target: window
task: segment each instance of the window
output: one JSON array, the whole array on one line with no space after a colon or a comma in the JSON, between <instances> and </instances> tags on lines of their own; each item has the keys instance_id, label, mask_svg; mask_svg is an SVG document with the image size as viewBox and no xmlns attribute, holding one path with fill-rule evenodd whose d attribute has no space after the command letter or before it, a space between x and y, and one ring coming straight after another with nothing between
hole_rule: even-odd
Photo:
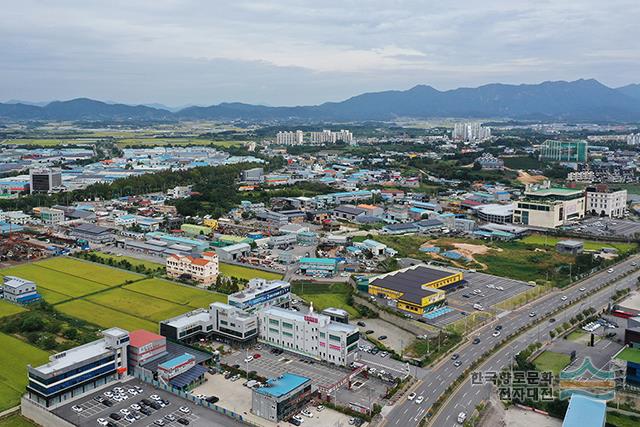
<instances>
[{"instance_id":1,"label":"window","mask_svg":"<svg viewBox=\"0 0 640 427\"><path fill-rule=\"evenodd\" d=\"M330 334L329 335L329 339L334 341L339 342L341 341L339 336L334 335Z\"/></svg>"},{"instance_id":2,"label":"window","mask_svg":"<svg viewBox=\"0 0 640 427\"><path fill-rule=\"evenodd\" d=\"M273 325L277 325L275 326L279 325L279 321L278 320L270 319L269 320L269 324Z\"/></svg>"}]
</instances>

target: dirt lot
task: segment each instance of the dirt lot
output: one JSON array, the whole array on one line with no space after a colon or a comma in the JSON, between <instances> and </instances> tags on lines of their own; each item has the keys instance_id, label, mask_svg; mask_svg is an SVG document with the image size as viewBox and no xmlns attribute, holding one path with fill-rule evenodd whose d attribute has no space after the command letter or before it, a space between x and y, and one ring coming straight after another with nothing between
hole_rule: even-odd
<instances>
[{"instance_id":1,"label":"dirt lot","mask_svg":"<svg viewBox=\"0 0 640 427\"><path fill-rule=\"evenodd\" d=\"M531 426L542 427L558 427L562 426L562 421L558 419L540 414L530 411L523 410L516 408L511 408L504 412L504 420L507 426L514 427L527 427Z\"/></svg>"},{"instance_id":2,"label":"dirt lot","mask_svg":"<svg viewBox=\"0 0 640 427\"><path fill-rule=\"evenodd\" d=\"M540 175L531 175L528 173L524 171L518 171L519 175L517 179L522 183L524 184L535 183L540 182L546 179L548 179L544 176Z\"/></svg>"},{"instance_id":3,"label":"dirt lot","mask_svg":"<svg viewBox=\"0 0 640 427\"><path fill-rule=\"evenodd\" d=\"M385 340L381 341L384 345L400 353L402 348L411 344L415 339L416 336L392 324L381 319L377 318L378 319L362 319L366 325L364 328L359 326L362 336L368 330L372 330L375 332L371 336L375 339L382 335L388 336Z\"/></svg>"}]
</instances>

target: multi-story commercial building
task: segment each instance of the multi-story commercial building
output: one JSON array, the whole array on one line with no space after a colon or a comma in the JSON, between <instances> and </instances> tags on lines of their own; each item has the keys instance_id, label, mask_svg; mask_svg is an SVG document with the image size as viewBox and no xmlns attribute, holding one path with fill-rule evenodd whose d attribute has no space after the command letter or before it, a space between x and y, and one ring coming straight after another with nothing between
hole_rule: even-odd
<instances>
[{"instance_id":1,"label":"multi-story commercial building","mask_svg":"<svg viewBox=\"0 0 640 427\"><path fill-rule=\"evenodd\" d=\"M556 140L547 140L541 145L540 155L541 159L551 161L577 163L586 163L588 156L588 142L584 140L570 140L566 141Z\"/></svg>"},{"instance_id":2,"label":"multi-story commercial building","mask_svg":"<svg viewBox=\"0 0 640 427\"><path fill-rule=\"evenodd\" d=\"M25 304L34 302L40 299L40 295L38 294L36 285L34 282L14 276L4 276L3 281L3 285L0 289L0 297L1 297L10 302L18 304Z\"/></svg>"},{"instance_id":3,"label":"multi-story commercial building","mask_svg":"<svg viewBox=\"0 0 640 427\"><path fill-rule=\"evenodd\" d=\"M303 133L300 129L295 131L279 131L276 136L276 143L280 145L300 145L304 143Z\"/></svg>"},{"instance_id":4,"label":"multi-story commercial building","mask_svg":"<svg viewBox=\"0 0 640 427\"><path fill-rule=\"evenodd\" d=\"M128 363L131 368L135 369L136 366L142 365L149 361L162 357L167 353L167 348L166 337L144 330L138 330L130 332L130 341L128 349Z\"/></svg>"},{"instance_id":5,"label":"multi-story commercial building","mask_svg":"<svg viewBox=\"0 0 640 427\"><path fill-rule=\"evenodd\" d=\"M276 307L271 307L259 312L259 333L258 340L273 346L301 355L342 366L349 364L354 359L357 348L359 336L359 329L351 325L331 321L330 316L314 313L313 306L307 314Z\"/></svg>"},{"instance_id":6,"label":"multi-story commercial building","mask_svg":"<svg viewBox=\"0 0 640 427\"><path fill-rule=\"evenodd\" d=\"M102 332L103 338L52 356L47 364L37 367L28 366L28 374L27 397L33 401L47 408L58 406L67 400L90 391L100 386L117 380L123 375L127 373L127 348L129 341L129 332L118 328L110 328Z\"/></svg>"},{"instance_id":7,"label":"multi-story commercial building","mask_svg":"<svg viewBox=\"0 0 640 427\"><path fill-rule=\"evenodd\" d=\"M278 280L269 281L259 278L254 278L249 281L244 289L228 296L228 304L248 312L258 311L271 306L288 307L291 298L290 293L291 287L289 282Z\"/></svg>"},{"instance_id":8,"label":"multi-story commercial building","mask_svg":"<svg viewBox=\"0 0 640 427\"><path fill-rule=\"evenodd\" d=\"M65 217L64 211L58 209L43 207L39 208L40 212L40 218L42 222L46 225L54 225L59 224L64 221Z\"/></svg>"},{"instance_id":9,"label":"multi-story commercial building","mask_svg":"<svg viewBox=\"0 0 640 427\"><path fill-rule=\"evenodd\" d=\"M464 276L461 272L421 265L417 265L377 276L369 280L368 293L375 296L384 297L395 303L398 309L411 313L421 315L437 309L445 303L446 293L442 288L454 286L462 282Z\"/></svg>"},{"instance_id":10,"label":"multi-story commercial building","mask_svg":"<svg viewBox=\"0 0 640 427\"><path fill-rule=\"evenodd\" d=\"M563 188L554 188L550 187L550 182L546 181L543 185L527 185L524 194L524 198L516 203L513 216L513 222L534 227L555 228L580 219L584 217L585 213L586 201L583 190Z\"/></svg>"},{"instance_id":11,"label":"multi-story commercial building","mask_svg":"<svg viewBox=\"0 0 640 427\"><path fill-rule=\"evenodd\" d=\"M335 275L337 272L337 261L333 258L326 258L304 257L299 259L299 267L302 274L313 276L321 276L326 277Z\"/></svg>"},{"instance_id":12,"label":"multi-story commercial building","mask_svg":"<svg viewBox=\"0 0 640 427\"><path fill-rule=\"evenodd\" d=\"M256 315L247 313L238 308L219 302L210 304L209 309L198 309L170 319L160 322L160 333L171 340L178 341L192 341L201 337L214 336L229 341L243 343L254 339L258 332L258 320Z\"/></svg>"},{"instance_id":13,"label":"multi-story commercial building","mask_svg":"<svg viewBox=\"0 0 640 427\"><path fill-rule=\"evenodd\" d=\"M512 204L503 205L499 204L487 204L485 205L481 205L473 209L476 213L479 220L487 222L500 224L511 223L513 219L514 205Z\"/></svg>"},{"instance_id":14,"label":"multi-story commercial building","mask_svg":"<svg viewBox=\"0 0 640 427\"><path fill-rule=\"evenodd\" d=\"M38 169L34 169L30 170L30 193L48 193L61 188L62 186L61 170L56 168L42 168Z\"/></svg>"},{"instance_id":15,"label":"multi-story commercial building","mask_svg":"<svg viewBox=\"0 0 640 427\"><path fill-rule=\"evenodd\" d=\"M276 378L268 379L264 387L255 388L252 392L252 405L251 412L260 417L277 423L290 417L300 412L307 404L311 398L312 394L312 384L309 378L289 373L286 373Z\"/></svg>"},{"instance_id":16,"label":"multi-story commercial building","mask_svg":"<svg viewBox=\"0 0 640 427\"><path fill-rule=\"evenodd\" d=\"M585 170L581 171L577 171L569 172L567 176L567 181L574 182L582 182L589 183L593 182L596 177L594 172L589 170Z\"/></svg>"},{"instance_id":17,"label":"multi-story commercial building","mask_svg":"<svg viewBox=\"0 0 640 427\"><path fill-rule=\"evenodd\" d=\"M586 189L586 211L592 215L597 215L602 217L619 218L624 217L627 211L627 190L610 190L606 184L600 184Z\"/></svg>"},{"instance_id":18,"label":"multi-story commercial building","mask_svg":"<svg viewBox=\"0 0 640 427\"><path fill-rule=\"evenodd\" d=\"M183 256L175 254L169 255L165 261L167 276L175 278L181 277L193 280L204 286L208 286L215 283L219 272L219 268L218 257L216 252L202 252L201 257Z\"/></svg>"}]
</instances>

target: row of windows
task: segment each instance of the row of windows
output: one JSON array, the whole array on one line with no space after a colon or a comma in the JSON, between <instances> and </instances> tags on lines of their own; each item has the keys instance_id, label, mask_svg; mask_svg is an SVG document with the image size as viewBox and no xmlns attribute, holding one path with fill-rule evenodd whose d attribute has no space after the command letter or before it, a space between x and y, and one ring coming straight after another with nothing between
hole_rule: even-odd
<instances>
[{"instance_id":1,"label":"row of windows","mask_svg":"<svg viewBox=\"0 0 640 427\"><path fill-rule=\"evenodd\" d=\"M30 377L45 385L52 384L75 375L82 372L87 371L96 367L112 361L116 361L114 355L110 355L95 361L82 366L49 378L43 378L36 374L32 373L29 374Z\"/></svg>"},{"instance_id":2,"label":"row of windows","mask_svg":"<svg viewBox=\"0 0 640 427\"><path fill-rule=\"evenodd\" d=\"M54 386L48 387L44 387L32 381L29 381L29 387L44 394L48 395L52 394L81 383L106 373L115 371L115 364L111 364L100 368L88 373L84 374L63 382Z\"/></svg>"}]
</instances>

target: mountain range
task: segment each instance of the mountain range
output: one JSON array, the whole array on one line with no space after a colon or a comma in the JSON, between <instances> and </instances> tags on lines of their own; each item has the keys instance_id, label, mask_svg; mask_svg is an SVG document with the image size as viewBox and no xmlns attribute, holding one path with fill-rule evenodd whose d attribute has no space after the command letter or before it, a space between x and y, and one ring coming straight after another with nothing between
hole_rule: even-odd
<instances>
[{"instance_id":1,"label":"mountain range","mask_svg":"<svg viewBox=\"0 0 640 427\"><path fill-rule=\"evenodd\" d=\"M463 88L441 91L427 85L419 85L404 91L397 90L367 93L355 96L340 102L330 102L311 106L277 107L239 103L223 103L206 107L192 106L177 110L162 108L158 104L144 105L130 105L104 102L85 98L51 102L45 105L36 105L19 102L0 103L0 119L17 121L34 120L102 121L155 120L192 120L196 119L257 121L264 120L358 121L363 120L391 120L399 118L423 118L446 117L469 118L504 118L543 121L560 121L633 122L640 121L640 84L633 84L613 89L593 79L581 79L574 81L550 81L537 84L489 84L474 88Z\"/></svg>"}]
</instances>

